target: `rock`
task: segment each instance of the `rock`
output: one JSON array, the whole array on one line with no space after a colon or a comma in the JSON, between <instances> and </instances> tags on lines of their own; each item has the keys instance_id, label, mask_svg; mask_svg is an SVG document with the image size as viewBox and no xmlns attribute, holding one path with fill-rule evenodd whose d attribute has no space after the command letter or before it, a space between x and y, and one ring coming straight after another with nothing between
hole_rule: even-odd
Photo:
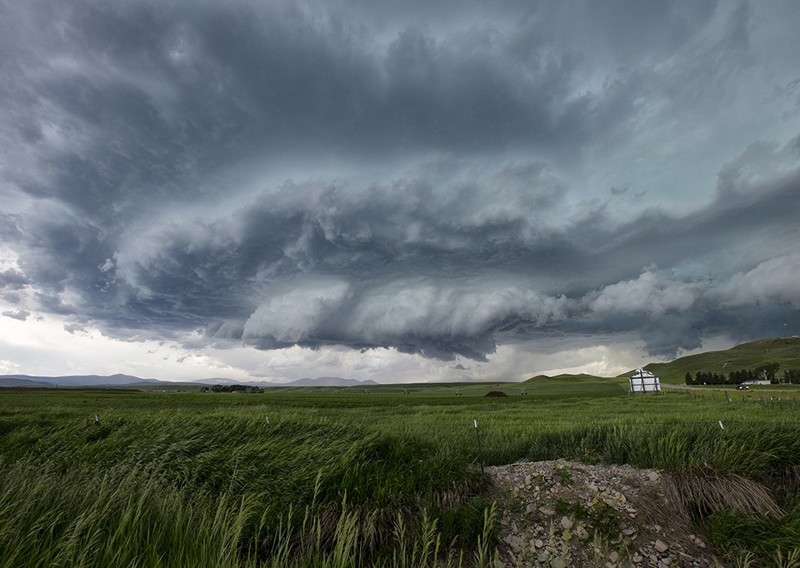
<instances>
[{"instance_id":1,"label":"rock","mask_svg":"<svg viewBox=\"0 0 800 568\"><path fill-rule=\"evenodd\" d=\"M698 546L704 546L702 539L697 536L693 534L690 534L688 538L692 543Z\"/></svg>"},{"instance_id":2,"label":"rock","mask_svg":"<svg viewBox=\"0 0 800 568\"><path fill-rule=\"evenodd\" d=\"M508 535L504 540L511 548L515 552L519 552L524 545L524 541L520 537L513 535Z\"/></svg>"},{"instance_id":3,"label":"rock","mask_svg":"<svg viewBox=\"0 0 800 568\"><path fill-rule=\"evenodd\" d=\"M610 568L670 568L681 566L696 568L713 568L712 556L700 538L674 535L662 527L669 527L675 512L674 502L668 502L660 488L660 480L666 475L650 470L638 470L629 466L590 466L561 460L511 464L486 469L493 476L503 507L499 520L500 538L498 549L506 567L517 566L534 567L606 566ZM607 522L612 520L615 533L599 547L593 540L598 521ZM661 510L654 511L648 504L650 522L643 523L638 514L639 500L645 500ZM590 513L603 501L612 517L599 519ZM570 484L560 484L563 474L558 469L568 470L571 474ZM583 516L576 513L585 510L591 514Z\"/></svg>"}]
</instances>

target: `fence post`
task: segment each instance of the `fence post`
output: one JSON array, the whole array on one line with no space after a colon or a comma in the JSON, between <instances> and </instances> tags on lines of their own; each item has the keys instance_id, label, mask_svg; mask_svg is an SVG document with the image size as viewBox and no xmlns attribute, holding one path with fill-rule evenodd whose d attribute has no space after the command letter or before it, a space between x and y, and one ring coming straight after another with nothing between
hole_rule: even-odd
<instances>
[{"instance_id":1,"label":"fence post","mask_svg":"<svg viewBox=\"0 0 800 568\"><path fill-rule=\"evenodd\" d=\"M482 473L486 474L485 473L484 466L484 461L482 457L481 445L479 429L477 419L473 419L474 429L476 437L478 456L481 466Z\"/></svg>"}]
</instances>

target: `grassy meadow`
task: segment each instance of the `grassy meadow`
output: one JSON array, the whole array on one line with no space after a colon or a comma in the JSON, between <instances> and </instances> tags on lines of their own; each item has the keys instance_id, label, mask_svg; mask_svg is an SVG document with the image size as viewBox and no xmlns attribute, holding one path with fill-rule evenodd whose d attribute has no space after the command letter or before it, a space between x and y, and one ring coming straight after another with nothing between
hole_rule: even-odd
<instances>
[{"instance_id":1,"label":"grassy meadow","mask_svg":"<svg viewBox=\"0 0 800 568\"><path fill-rule=\"evenodd\" d=\"M793 393L677 391L629 397L626 380L583 377L538 378L523 384L382 386L362 388L273 388L262 394L224 394L87 389L0 390L0 566L488 566L492 565L495 509L480 465L563 458L593 463L622 463L663 469L674 474L687 508L715 543L734 558L749 554L755 565L771 565L800 547L800 410ZM730 487L733 480L769 495L770 504L740 507L747 497L715 493L714 487ZM477 449L473 420L480 424L481 452ZM502 390L509 397L485 398L489 390Z\"/></svg>"}]
</instances>

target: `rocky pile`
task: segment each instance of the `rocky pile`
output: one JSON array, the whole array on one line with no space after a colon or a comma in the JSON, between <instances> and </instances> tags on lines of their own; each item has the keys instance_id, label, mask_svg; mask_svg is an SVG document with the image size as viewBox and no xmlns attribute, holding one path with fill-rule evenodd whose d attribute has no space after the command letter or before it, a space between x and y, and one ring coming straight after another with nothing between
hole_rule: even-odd
<instances>
[{"instance_id":1,"label":"rocky pile","mask_svg":"<svg viewBox=\"0 0 800 568\"><path fill-rule=\"evenodd\" d=\"M487 468L494 481L500 510L500 557L505 566L544 566L552 568L581 567L645 567L662 568L678 566L702 568L719 565L716 558L682 511L668 499L665 485L669 478L657 470L637 469L630 466L593 466L561 460L537 462L527 462Z\"/></svg>"},{"instance_id":2,"label":"rocky pile","mask_svg":"<svg viewBox=\"0 0 800 568\"><path fill-rule=\"evenodd\" d=\"M486 397L507 397L508 395L502 391L492 390L483 396Z\"/></svg>"}]
</instances>

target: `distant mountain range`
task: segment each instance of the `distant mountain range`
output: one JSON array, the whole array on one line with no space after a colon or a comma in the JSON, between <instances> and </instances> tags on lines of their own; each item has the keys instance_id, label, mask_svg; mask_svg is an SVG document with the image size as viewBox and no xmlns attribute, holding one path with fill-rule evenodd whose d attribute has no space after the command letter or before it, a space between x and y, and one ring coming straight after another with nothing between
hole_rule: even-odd
<instances>
[{"instance_id":1,"label":"distant mountain range","mask_svg":"<svg viewBox=\"0 0 800 568\"><path fill-rule=\"evenodd\" d=\"M361 386L376 385L380 384L371 380L362 381L338 377L320 377L318 378L302 378L288 383L284 383L280 385L272 385L275 386L304 387L338 387Z\"/></svg>"},{"instance_id":2,"label":"distant mountain range","mask_svg":"<svg viewBox=\"0 0 800 568\"><path fill-rule=\"evenodd\" d=\"M158 384L164 381L153 379L144 379L130 375L116 374L111 376L83 375L55 376L4 375L0 376L0 387L32 387L47 388L92 386L93 387L130 386L150 384Z\"/></svg>"},{"instance_id":3,"label":"distant mountain range","mask_svg":"<svg viewBox=\"0 0 800 568\"><path fill-rule=\"evenodd\" d=\"M264 381L240 381L224 378L210 378L184 382L165 381L156 379L145 379L134 376L122 374L117 374L109 376L87 375L55 376L0 375L0 387L19 388L96 387L135 387L139 386L189 384L206 385L212 385L216 384L225 385L242 384L263 386L290 387L342 387L376 385L380 384L370 380L363 381L338 377L303 378L287 383L272 383Z\"/></svg>"}]
</instances>

